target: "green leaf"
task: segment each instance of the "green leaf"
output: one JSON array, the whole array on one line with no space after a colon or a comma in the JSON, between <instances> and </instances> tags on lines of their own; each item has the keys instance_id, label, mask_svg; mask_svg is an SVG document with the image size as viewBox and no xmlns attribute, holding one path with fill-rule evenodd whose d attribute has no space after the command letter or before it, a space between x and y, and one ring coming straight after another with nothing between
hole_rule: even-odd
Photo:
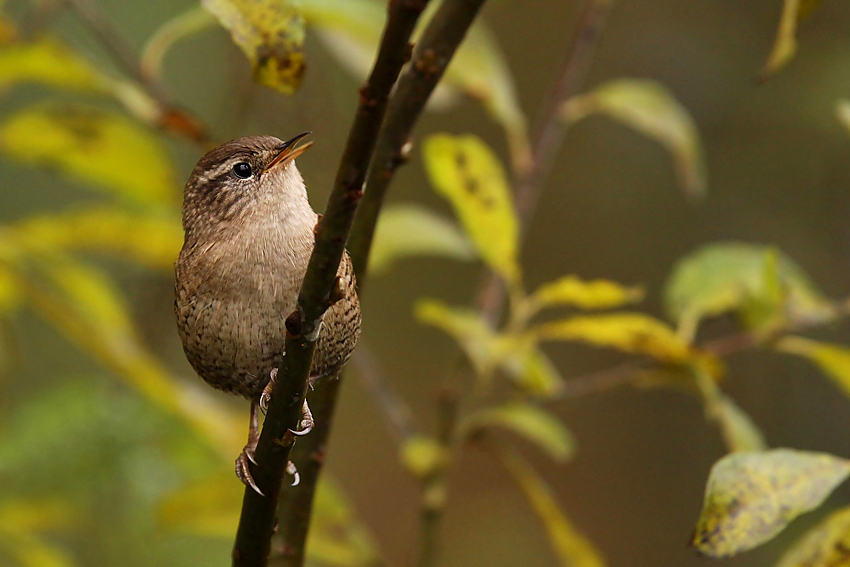
<instances>
[{"instance_id":1,"label":"green leaf","mask_svg":"<svg viewBox=\"0 0 850 567\"><path fill-rule=\"evenodd\" d=\"M685 335L691 336L700 319L731 311L743 311L750 306L753 299L772 295L775 284L765 277L770 271L765 269L771 255L775 255L776 269L784 297L783 308L785 317L796 323L811 323L828 321L834 317L835 311L833 304L820 293L799 266L782 253L765 246L734 242L723 242L706 246L687 256L678 262L666 284L664 295L665 309L670 317L689 330Z\"/></svg>"},{"instance_id":2,"label":"green leaf","mask_svg":"<svg viewBox=\"0 0 850 567\"><path fill-rule=\"evenodd\" d=\"M588 310L593 309L607 309L619 307L642 300L645 292L640 288L629 288L612 281L604 280L584 281L574 275L568 275L557 280L543 285L531 296L530 300L537 308L564 305Z\"/></svg>"},{"instance_id":3,"label":"green leaf","mask_svg":"<svg viewBox=\"0 0 850 567\"><path fill-rule=\"evenodd\" d=\"M801 337L788 336L781 339L776 345L778 351L805 357L815 364L843 391L846 396L850 397L850 348L842 345L824 343Z\"/></svg>"},{"instance_id":4,"label":"green leaf","mask_svg":"<svg viewBox=\"0 0 850 567\"><path fill-rule=\"evenodd\" d=\"M765 80L785 66L795 55L798 47L796 38L798 24L810 15L822 0L785 0L780 22L773 48L764 67L761 72L760 79Z\"/></svg>"},{"instance_id":5,"label":"green leaf","mask_svg":"<svg viewBox=\"0 0 850 567\"><path fill-rule=\"evenodd\" d=\"M43 167L54 167L63 173L94 187L147 205L158 204L173 206L178 202L180 194L168 152L157 137L133 121L119 114L90 107L75 105L38 105L20 111L8 118L0 127L0 149L13 159Z\"/></svg>"},{"instance_id":6,"label":"green leaf","mask_svg":"<svg viewBox=\"0 0 850 567\"><path fill-rule=\"evenodd\" d=\"M564 104L562 115L569 123L574 123L592 114L605 114L663 145L673 156L680 184L687 195L693 198L704 198L707 188L707 183L702 145L696 125L688 112L662 84L649 80L621 79L606 83L589 93L571 98Z\"/></svg>"},{"instance_id":7,"label":"green leaf","mask_svg":"<svg viewBox=\"0 0 850 567\"><path fill-rule=\"evenodd\" d=\"M291 95L300 86L305 70L303 47L305 35L303 18L288 0L201 0L202 6L215 16L230 33L234 41L247 56L253 68L255 82Z\"/></svg>"},{"instance_id":8,"label":"green leaf","mask_svg":"<svg viewBox=\"0 0 850 567\"><path fill-rule=\"evenodd\" d=\"M510 282L516 282L521 274L517 262L518 236L518 225L504 169L499 161L485 143L475 136L453 136L439 133L426 139L423 148L426 169L432 184L438 192L450 201L463 225L485 261Z\"/></svg>"},{"instance_id":9,"label":"green leaf","mask_svg":"<svg viewBox=\"0 0 850 567\"><path fill-rule=\"evenodd\" d=\"M443 469L449 461L450 455L447 449L438 441L434 438L422 435L414 435L404 441L400 453L401 460L409 472L419 479L426 479Z\"/></svg>"},{"instance_id":10,"label":"green leaf","mask_svg":"<svg viewBox=\"0 0 850 567\"><path fill-rule=\"evenodd\" d=\"M776 567L833 567L846 566L848 557L847 551L850 547L850 508L842 508L829 516L819 524L810 530L787 550L776 564Z\"/></svg>"},{"instance_id":11,"label":"green leaf","mask_svg":"<svg viewBox=\"0 0 850 567\"><path fill-rule=\"evenodd\" d=\"M76 54L72 49L52 38L42 38L26 43L16 43L0 48L0 88L4 89L23 83L33 83L54 87L84 91L105 92L107 87L101 74L87 61Z\"/></svg>"},{"instance_id":12,"label":"green leaf","mask_svg":"<svg viewBox=\"0 0 850 567\"><path fill-rule=\"evenodd\" d=\"M149 213L142 214L115 207L108 207L29 217L14 227L18 235L35 245L44 246L63 251L77 251L81 250L107 253L157 269L172 270L183 240L183 233L179 218L166 214ZM2 298L2 284L0 284L0 298Z\"/></svg>"},{"instance_id":13,"label":"green leaf","mask_svg":"<svg viewBox=\"0 0 850 567\"><path fill-rule=\"evenodd\" d=\"M505 405L479 410L469 416L461 426L461 430L465 432L464 436L475 436L481 429L499 427L510 430L536 445L557 461L565 461L572 457L575 451L575 440L560 420L548 412L537 406L523 402L512 402Z\"/></svg>"},{"instance_id":14,"label":"green leaf","mask_svg":"<svg viewBox=\"0 0 850 567\"><path fill-rule=\"evenodd\" d=\"M382 272L387 269L398 259L410 256L438 256L467 261L476 258L475 249L464 233L451 221L427 209L414 204L387 206L378 221L369 261L370 273Z\"/></svg>"},{"instance_id":15,"label":"green leaf","mask_svg":"<svg viewBox=\"0 0 850 567\"><path fill-rule=\"evenodd\" d=\"M543 324L536 329L536 335L545 340L561 340L585 342L593 345L614 348L625 352L647 355L660 360L671 362L683 362L693 359L694 355L689 346L680 339L665 323L647 315L639 313L613 313L604 315L575 317L556 322Z\"/></svg>"},{"instance_id":16,"label":"green leaf","mask_svg":"<svg viewBox=\"0 0 850 567\"><path fill-rule=\"evenodd\" d=\"M833 490L846 479L850 471L850 461L827 454L802 452L788 449L775 449L768 452L734 453L719 460L712 469L707 485L704 505L692 542L702 554L716 558L731 556L757 546L771 539L785 528L796 517L820 506Z\"/></svg>"},{"instance_id":17,"label":"green leaf","mask_svg":"<svg viewBox=\"0 0 850 567\"><path fill-rule=\"evenodd\" d=\"M505 468L512 476L544 525L551 546L562 566L567 567L605 567L605 562L600 553L588 539L576 529L572 522L561 509L550 487L525 460L513 451L499 449L497 454Z\"/></svg>"}]
</instances>

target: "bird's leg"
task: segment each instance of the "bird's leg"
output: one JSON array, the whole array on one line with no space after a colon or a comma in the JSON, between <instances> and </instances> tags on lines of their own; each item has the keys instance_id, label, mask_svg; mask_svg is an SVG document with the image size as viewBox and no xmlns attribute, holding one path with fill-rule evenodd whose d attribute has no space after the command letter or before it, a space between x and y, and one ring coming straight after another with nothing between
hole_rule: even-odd
<instances>
[{"instance_id":1,"label":"bird's leg","mask_svg":"<svg viewBox=\"0 0 850 567\"><path fill-rule=\"evenodd\" d=\"M258 414L259 400L252 400L250 408L250 417L248 441L240 454L236 459L235 466L236 475L243 484L250 487L263 497L264 495L255 482L249 468L249 463L257 464L254 457L255 452L259 439L259 429Z\"/></svg>"},{"instance_id":2,"label":"bird's leg","mask_svg":"<svg viewBox=\"0 0 850 567\"><path fill-rule=\"evenodd\" d=\"M306 400L305 400L302 409L301 419L298 425L298 431L290 430L292 434L299 436L307 435L313 429L315 422ZM264 413L266 413L271 399L271 395L278 371L276 368L271 370L270 375L270 379L263 391L260 397L260 407Z\"/></svg>"}]
</instances>

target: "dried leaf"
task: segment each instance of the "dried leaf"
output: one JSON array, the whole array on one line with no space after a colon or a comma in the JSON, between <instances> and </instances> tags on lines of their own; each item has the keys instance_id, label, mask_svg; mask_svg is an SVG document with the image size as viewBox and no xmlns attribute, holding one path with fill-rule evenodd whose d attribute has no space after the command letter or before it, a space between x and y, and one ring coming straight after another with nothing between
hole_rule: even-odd
<instances>
[{"instance_id":1,"label":"dried leaf","mask_svg":"<svg viewBox=\"0 0 850 567\"><path fill-rule=\"evenodd\" d=\"M847 565L848 557L848 549L850 549L850 508L842 508L829 516L819 524L810 530L787 550L774 567L841 567Z\"/></svg>"},{"instance_id":2,"label":"dried leaf","mask_svg":"<svg viewBox=\"0 0 850 567\"><path fill-rule=\"evenodd\" d=\"M810 15L822 0L785 0L777 35L773 48L764 67L761 72L760 79L765 80L782 68L793 58L797 50L797 41L796 37L798 24Z\"/></svg>"},{"instance_id":3,"label":"dried leaf","mask_svg":"<svg viewBox=\"0 0 850 567\"><path fill-rule=\"evenodd\" d=\"M512 402L505 405L478 410L468 417L461 427L466 436L474 436L480 429L499 427L510 430L536 445L557 461L565 461L572 457L575 451L575 441L573 437L560 420L548 412L537 406L523 402Z\"/></svg>"},{"instance_id":4,"label":"dried leaf","mask_svg":"<svg viewBox=\"0 0 850 567\"><path fill-rule=\"evenodd\" d=\"M681 340L665 323L647 315L638 313L614 313L604 315L575 317L561 321L544 324L537 328L536 333L540 338L548 340L563 340L584 342L598 346L609 347L631 353L648 355L657 359L670 362L685 362L695 357L688 345Z\"/></svg>"},{"instance_id":5,"label":"dried leaf","mask_svg":"<svg viewBox=\"0 0 850 567\"><path fill-rule=\"evenodd\" d=\"M437 472L444 469L450 458L448 450L436 439L422 435L414 435L404 441L400 453L401 460L409 472L419 479L426 479L432 476Z\"/></svg>"},{"instance_id":6,"label":"dried leaf","mask_svg":"<svg viewBox=\"0 0 850 567\"><path fill-rule=\"evenodd\" d=\"M604 280L584 281L573 275L568 275L557 280L543 285L531 296L530 300L537 308L561 305L571 306L587 310L594 309L607 309L619 307L642 300L645 292L640 288L627 288L615 282Z\"/></svg>"},{"instance_id":7,"label":"dried leaf","mask_svg":"<svg viewBox=\"0 0 850 567\"><path fill-rule=\"evenodd\" d=\"M90 107L71 105L40 105L22 110L8 118L0 127L0 148L11 158L38 166L55 167L62 172L91 186L148 205L159 204L172 206L177 203L180 194L168 152L157 137L141 126L122 115Z\"/></svg>"},{"instance_id":8,"label":"dried leaf","mask_svg":"<svg viewBox=\"0 0 850 567\"><path fill-rule=\"evenodd\" d=\"M51 38L41 38L29 43L16 43L0 48L0 88L6 88L24 83L33 83L47 86L84 91L105 92L107 86L102 75L87 61L76 54L67 46Z\"/></svg>"},{"instance_id":9,"label":"dried leaf","mask_svg":"<svg viewBox=\"0 0 850 567\"><path fill-rule=\"evenodd\" d=\"M518 225L504 169L493 153L479 138L470 135L460 136L437 134L429 137L424 143L423 151L426 169L432 183L438 192L450 201L463 225L485 261L510 282L518 281L520 268L517 263Z\"/></svg>"},{"instance_id":10,"label":"dried leaf","mask_svg":"<svg viewBox=\"0 0 850 567\"><path fill-rule=\"evenodd\" d=\"M842 345L824 343L801 337L788 336L783 338L776 344L776 348L780 351L805 357L815 364L843 391L845 395L850 396L850 348Z\"/></svg>"},{"instance_id":11,"label":"dried leaf","mask_svg":"<svg viewBox=\"0 0 850 567\"><path fill-rule=\"evenodd\" d=\"M370 273L381 272L389 268L397 259L410 256L438 256L468 261L476 258L476 251L466 235L451 221L438 215L423 207L408 204L387 206L379 218L369 260Z\"/></svg>"},{"instance_id":12,"label":"dried leaf","mask_svg":"<svg viewBox=\"0 0 850 567\"><path fill-rule=\"evenodd\" d=\"M707 184L702 145L697 127L689 113L662 84L649 80L621 79L606 83L590 93L571 98L564 104L562 115L567 122L574 123L592 114L599 113L606 114L663 145L673 155L680 184L687 195L692 198L703 198L707 190Z\"/></svg>"},{"instance_id":13,"label":"dried leaf","mask_svg":"<svg viewBox=\"0 0 850 567\"><path fill-rule=\"evenodd\" d=\"M305 34L303 18L288 0L201 0L202 6L215 16L230 33L234 41L242 50L251 62L256 82L291 95L300 86L305 70L303 47Z\"/></svg>"},{"instance_id":14,"label":"dried leaf","mask_svg":"<svg viewBox=\"0 0 850 567\"><path fill-rule=\"evenodd\" d=\"M64 251L75 251L82 250L109 253L153 268L171 271L183 240L183 232L178 218L165 213L160 214L154 213L142 214L115 207L83 210L50 215L29 217L14 227L19 236L31 243ZM0 298L2 298L2 284L0 284Z\"/></svg>"},{"instance_id":15,"label":"dried leaf","mask_svg":"<svg viewBox=\"0 0 850 567\"><path fill-rule=\"evenodd\" d=\"M834 317L834 305L820 293L799 266L782 253L764 246L733 242L725 242L708 245L687 256L676 265L665 287L664 297L665 309L671 318L679 321L679 325L694 328L700 319L729 311L745 310L753 299L770 295L773 284L765 279L766 260L770 254L775 254L780 283L784 297L784 316L797 323L811 323L827 321Z\"/></svg>"},{"instance_id":16,"label":"dried leaf","mask_svg":"<svg viewBox=\"0 0 850 567\"><path fill-rule=\"evenodd\" d=\"M565 567L605 567L605 562L600 553L590 541L574 527L571 521L560 508L550 487L527 462L514 452L501 449L496 452L503 465L520 487L534 510L544 525L550 544L559 560L559 564Z\"/></svg>"},{"instance_id":17,"label":"dried leaf","mask_svg":"<svg viewBox=\"0 0 850 567\"><path fill-rule=\"evenodd\" d=\"M712 469L707 485L703 511L696 527L693 543L701 554L717 558L731 556L757 546L771 539L785 528L796 517L820 506L833 490L846 479L850 471L850 461L827 454L802 452L788 449L777 449L772 451L730 454L718 461Z\"/></svg>"}]
</instances>

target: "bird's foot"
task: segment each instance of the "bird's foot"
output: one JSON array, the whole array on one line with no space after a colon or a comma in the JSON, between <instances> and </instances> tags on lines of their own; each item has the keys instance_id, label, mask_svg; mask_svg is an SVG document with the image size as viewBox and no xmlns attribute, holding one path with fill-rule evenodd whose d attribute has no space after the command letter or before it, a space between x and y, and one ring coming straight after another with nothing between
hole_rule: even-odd
<instances>
[{"instance_id":1,"label":"bird's foot","mask_svg":"<svg viewBox=\"0 0 850 567\"><path fill-rule=\"evenodd\" d=\"M304 436L311 432L315 425L315 421L305 398L305 400L302 409L301 419L298 425L299 429L296 431L290 429L289 431L294 435L299 436Z\"/></svg>"},{"instance_id":2,"label":"bird's foot","mask_svg":"<svg viewBox=\"0 0 850 567\"><path fill-rule=\"evenodd\" d=\"M265 496L259 488L255 482L250 471L250 463L257 464L254 456L256 444L252 446L250 442L249 444L245 446L235 462L235 469L236 475L243 484L250 487L261 496Z\"/></svg>"},{"instance_id":3,"label":"bird's foot","mask_svg":"<svg viewBox=\"0 0 850 567\"><path fill-rule=\"evenodd\" d=\"M266 414L270 403L272 392L278 372L278 368L273 368L270 372L270 378L268 382L261 393L259 402L260 408L264 414Z\"/></svg>"},{"instance_id":4,"label":"bird's foot","mask_svg":"<svg viewBox=\"0 0 850 567\"><path fill-rule=\"evenodd\" d=\"M300 482L300 475L297 470L293 462L289 460L286 467L286 473L293 476L293 481L291 486L297 486Z\"/></svg>"}]
</instances>

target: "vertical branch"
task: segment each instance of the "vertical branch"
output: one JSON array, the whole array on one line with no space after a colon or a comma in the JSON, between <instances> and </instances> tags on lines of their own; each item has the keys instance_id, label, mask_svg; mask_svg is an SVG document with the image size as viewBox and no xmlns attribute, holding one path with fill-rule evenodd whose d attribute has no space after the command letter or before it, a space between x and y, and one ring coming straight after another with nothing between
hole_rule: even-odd
<instances>
[{"instance_id":1,"label":"vertical branch","mask_svg":"<svg viewBox=\"0 0 850 567\"><path fill-rule=\"evenodd\" d=\"M410 53L409 40L417 21L427 4L427 0L390 0L387 20L375 64L369 77L359 93L360 100L323 218L317 225L315 244L300 291L296 309L286 320L287 333L284 358L280 368L255 455L258 465L252 467L252 475L265 497L246 487L233 553L233 567L264 567L267 563L276 520L276 509L284 471L294 442L292 431L296 430L306 393L306 386L323 316L329 305L344 247L362 191L368 165L374 149L390 93ZM322 417L330 428L330 415ZM300 515L306 522L310 518L307 512ZM305 522L302 531L306 537L307 526ZM312 500L311 494L307 499L308 506Z\"/></svg>"}]
</instances>

